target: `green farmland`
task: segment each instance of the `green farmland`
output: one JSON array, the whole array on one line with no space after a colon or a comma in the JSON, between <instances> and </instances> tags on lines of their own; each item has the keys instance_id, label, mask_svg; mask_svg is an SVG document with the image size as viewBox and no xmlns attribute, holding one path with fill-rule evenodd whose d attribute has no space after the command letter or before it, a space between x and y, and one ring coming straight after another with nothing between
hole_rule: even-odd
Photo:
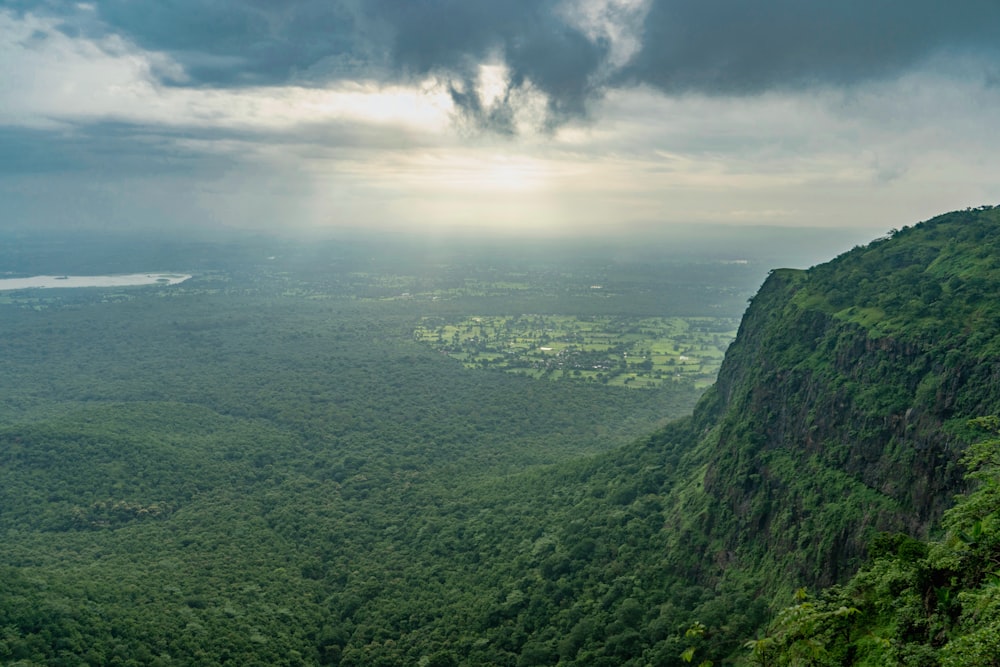
<instances>
[{"instance_id":1,"label":"green farmland","mask_svg":"<svg viewBox=\"0 0 1000 667\"><path fill-rule=\"evenodd\" d=\"M738 322L735 318L691 317L583 317L532 314L516 316L478 316L450 322L440 318L425 317L414 333L415 338L462 362L467 368L494 369L541 378L572 379L638 388L652 388L668 381L687 379L702 387L713 382L727 347L735 336Z\"/></svg>"}]
</instances>

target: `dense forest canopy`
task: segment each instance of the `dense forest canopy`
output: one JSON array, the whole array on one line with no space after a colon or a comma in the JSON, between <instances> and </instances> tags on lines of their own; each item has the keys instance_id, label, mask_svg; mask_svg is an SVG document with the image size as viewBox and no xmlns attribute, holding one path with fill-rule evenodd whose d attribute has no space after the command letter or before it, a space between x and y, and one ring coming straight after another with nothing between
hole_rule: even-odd
<instances>
[{"instance_id":1,"label":"dense forest canopy","mask_svg":"<svg viewBox=\"0 0 1000 667\"><path fill-rule=\"evenodd\" d=\"M5 584L0 601L0 661L30 664L339 664L412 663L440 653L485 662L517 660L525 638L485 639L488 625L512 593L542 532L559 521L543 515L554 502L545 466L564 461L571 480L589 475L588 455L620 447L691 410L700 390L682 376L639 391L604 383L466 367L414 333L428 319L455 326L474 313L525 316L599 318L618 339L650 316L693 316L729 331L765 267L707 257L697 262L573 254L558 257L438 248L422 257L383 251L362 239L317 247L265 239L233 245L211 242L138 246L127 241L69 244L25 237L2 248L12 276L185 269L195 277L174 286L0 291L2 385L0 389L0 520Z\"/></svg>"},{"instance_id":2,"label":"dense forest canopy","mask_svg":"<svg viewBox=\"0 0 1000 667\"><path fill-rule=\"evenodd\" d=\"M209 242L72 248L23 237L0 252L12 275L182 270L195 276L175 286L0 291L0 663L28 665L544 665L827 664L988 664L996 658L995 419L968 420L998 413L997 365L1000 210L985 208L952 213L896 232L808 270L776 270L752 257L588 253L494 255L466 248L380 256L358 239L325 245ZM766 275L710 388L662 371L696 345L653 317L713 322L704 336L726 331ZM600 352L623 355L618 366L577 374L536 367L525 347L552 352L568 324L617 338ZM641 388L624 378L657 369L661 376ZM633 357L649 349L649 369ZM489 351L474 348L489 334Z\"/></svg>"}]
</instances>

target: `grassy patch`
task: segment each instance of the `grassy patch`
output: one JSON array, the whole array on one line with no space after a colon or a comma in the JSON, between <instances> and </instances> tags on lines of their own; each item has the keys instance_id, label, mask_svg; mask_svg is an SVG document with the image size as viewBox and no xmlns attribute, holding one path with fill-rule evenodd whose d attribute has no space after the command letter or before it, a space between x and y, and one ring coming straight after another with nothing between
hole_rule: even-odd
<instances>
[{"instance_id":1,"label":"grassy patch","mask_svg":"<svg viewBox=\"0 0 1000 667\"><path fill-rule=\"evenodd\" d=\"M689 317L585 317L531 314L516 316L478 316L450 322L439 318L425 318L414 332L414 338L460 360L468 368L495 369L538 377L596 382L638 388L650 388L681 378L692 380L701 387L713 382L726 349L736 334L737 321L733 318Z\"/></svg>"}]
</instances>

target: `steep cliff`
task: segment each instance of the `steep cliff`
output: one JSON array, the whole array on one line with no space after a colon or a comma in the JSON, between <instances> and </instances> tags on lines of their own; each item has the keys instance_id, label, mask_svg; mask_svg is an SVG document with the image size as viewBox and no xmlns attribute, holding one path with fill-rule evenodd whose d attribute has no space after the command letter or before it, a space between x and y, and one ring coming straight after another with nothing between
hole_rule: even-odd
<instances>
[{"instance_id":1,"label":"steep cliff","mask_svg":"<svg viewBox=\"0 0 1000 667\"><path fill-rule=\"evenodd\" d=\"M897 232L807 271L775 270L753 299L715 385L698 406L693 427L702 435L696 451L703 462L705 529L716 561L741 563L792 584L830 584L854 571L872 534L888 529L922 535L962 488L962 473L956 461L971 437L965 422L971 417L997 412L1000 398L1000 211L984 208L945 215Z\"/></svg>"},{"instance_id":2,"label":"steep cliff","mask_svg":"<svg viewBox=\"0 0 1000 667\"><path fill-rule=\"evenodd\" d=\"M572 665L676 665L748 657L744 647L791 598L792 590L848 582L874 551L905 551L911 562L923 547L913 539L927 536L966 485L961 455L981 434L968 421L1000 410L1000 209L984 208L945 215L894 233L809 270L775 270L752 300L714 386L703 396L692 417L674 422L642 442L599 458L583 470L565 470L520 492L538 518L532 523L546 548L514 562L512 572L539 594L532 602L539 614L518 614L515 625L531 628L530 641L551 642L549 662L526 663ZM918 607L938 613L928 601L940 590L959 596L965 589L940 587L951 573L936 567L919 571L934 575L913 589L907 613ZM841 606L850 611L851 600L835 595L821 605L795 609L821 609L833 633L822 645L837 646ZM923 650L931 628L952 626L923 622L919 632L900 622L899 637ZM771 639L795 645L798 626L779 623ZM505 620L488 619L486 633L503 633ZM839 654L820 664L858 664ZM876 623L894 625L894 615L882 614ZM869 664L887 664L884 650Z\"/></svg>"},{"instance_id":3,"label":"steep cliff","mask_svg":"<svg viewBox=\"0 0 1000 667\"><path fill-rule=\"evenodd\" d=\"M936 594L962 596L965 588L942 586L953 575L944 567L910 567L928 547L919 545L966 486L961 454L982 435L968 420L1000 411L1000 215L1000 209L983 208L944 215L891 234L806 271L775 270L753 298L715 384L700 401L692 417L674 422L644 441L599 458L585 470L564 470L558 479L541 479L521 496L535 509L538 552L513 561L512 573L539 595L531 602L538 614L518 613L515 625L532 628L528 637L551 647L547 660L522 664L597 665L677 665L748 657L744 647L790 599L793 590L847 582L870 557L869 551L905 552L911 578L905 611L915 628L877 606L893 599L892 581L860 607L867 611L851 629L868 642L867 627L893 626L897 643L922 651L937 639L930 629L959 627L926 620L925 615L952 612L931 602ZM781 622L800 617L833 634L818 638L828 657L808 664L863 664L828 648L845 643L837 628L855 601L832 593L819 604L798 606L771 631L770 644L809 649L802 623ZM906 661L882 650L856 653L874 657L869 664L939 664ZM503 632L509 616L488 618L486 634ZM852 584L864 597L873 586ZM784 664L806 664L792 654ZM757 664L772 664L763 652Z\"/></svg>"}]
</instances>

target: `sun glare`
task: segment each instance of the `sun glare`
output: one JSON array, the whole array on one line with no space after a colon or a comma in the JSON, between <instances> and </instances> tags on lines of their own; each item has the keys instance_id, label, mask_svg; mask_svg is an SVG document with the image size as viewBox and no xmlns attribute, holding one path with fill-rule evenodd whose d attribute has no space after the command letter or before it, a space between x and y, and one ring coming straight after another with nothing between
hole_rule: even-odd
<instances>
[{"instance_id":1,"label":"sun glare","mask_svg":"<svg viewBox=\"0 0 1000 667\"><path fill-rule=\"evenodd\" d=\"M475 193L514 192L526 192L542 189L546 184L549 176L547 166L540 161L518 156L497 155L482 157L446 152L426 154L416 160L411 161L404 169L411 184L417 187L438 192Z\"/></svg>"}]
</instances>

